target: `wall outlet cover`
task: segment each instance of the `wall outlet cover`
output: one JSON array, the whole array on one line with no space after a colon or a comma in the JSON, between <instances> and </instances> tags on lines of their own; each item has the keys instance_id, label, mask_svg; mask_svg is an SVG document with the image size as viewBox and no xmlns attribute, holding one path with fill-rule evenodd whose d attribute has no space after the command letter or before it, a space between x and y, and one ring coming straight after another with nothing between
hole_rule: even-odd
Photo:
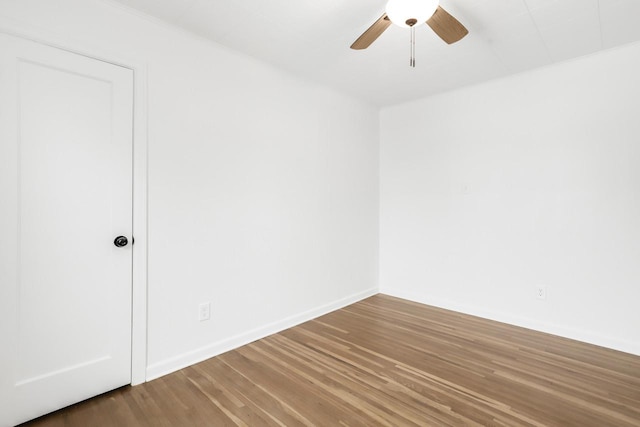
<instances>
[{"instance_id":1,"label":"wall outlet cover","mask_svg":"<svg viewBox=\"0 0 640 427\"><path fill-rule=\"evenodd\" d=\"M543 285L540 285L536 287L536 297L539 299L545 300L547 296L547 287Z\"/></svg>"},{"instance_id":2,"label":"wall outlet cover","mask_svg":"<svg viewBox=\"0 0 640 427\"><path fill-rule=\"evenodd\" d=\"M206 303L201 303L199 306L198 316L200 321L205 321L210 319L211 303L209 302L204 302Z\"/></svg>"}]
</instances>

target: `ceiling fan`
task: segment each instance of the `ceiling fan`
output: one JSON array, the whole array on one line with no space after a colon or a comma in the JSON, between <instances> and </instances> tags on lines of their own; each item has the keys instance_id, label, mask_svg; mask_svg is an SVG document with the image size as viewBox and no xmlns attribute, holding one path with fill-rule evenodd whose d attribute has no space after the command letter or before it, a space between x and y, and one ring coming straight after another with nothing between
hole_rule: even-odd
<instances>
[{"instance_id":1,"label":"ceiling fan","mask_svg":"<svg viewBox=\"0 0 640 427\"><path fill-rule=\"evenodd\" d=\"M455 18L438 5L438 0L389 0L386 6L385 13L375 22L351 45L351 49L360 50L368 47L392 24L411 29L411 51L410 66L415 67L415 27L425 23L443 40L449 45L460 40L468 34L468 30Z\"/></svg>"}]
</instances>

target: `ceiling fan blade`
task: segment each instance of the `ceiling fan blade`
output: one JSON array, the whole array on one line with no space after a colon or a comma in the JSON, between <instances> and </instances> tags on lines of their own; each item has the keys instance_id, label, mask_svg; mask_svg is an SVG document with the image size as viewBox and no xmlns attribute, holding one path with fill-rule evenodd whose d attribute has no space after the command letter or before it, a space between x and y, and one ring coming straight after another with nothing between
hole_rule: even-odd
<instances>
[{"instance_id":1,"label":"ceiling fan blade","mask_svg":"<svg viewBox=\"0 0 640 427\"><path fill-rule=\"evenodd\" d=\"M351 49L359 50L368 48L391 24L391 22L385 13L372 25L351 45Z\"/></svg>"},{"instance_id":2,"label":"ceiling fan blade","mask_svg":"<svg viewBox=\"0 0 640 427\"><path fill-rule=\"evenodd\" d=\"M426 22L437 35L448 44L454 43L460 40L468 34L468 30L455 18L443 9L439 5L432 17Z\"/></svg>"}]
</instances>

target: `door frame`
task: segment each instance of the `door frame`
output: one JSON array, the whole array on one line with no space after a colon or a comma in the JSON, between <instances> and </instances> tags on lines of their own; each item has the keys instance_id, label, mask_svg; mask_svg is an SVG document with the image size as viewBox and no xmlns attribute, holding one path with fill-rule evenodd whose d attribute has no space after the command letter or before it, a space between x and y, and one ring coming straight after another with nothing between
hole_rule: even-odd
<instances>
[{"instance_id":1,"label":"door frame","mask_svg":"<svg viewBox=\"0 0 640 427\"><path fill-rule=\"evenodd\" d=\"M147 63L136 59L129 58L118 53L108 52L87 43L83 39L72 37L64 37L45 30L9 20L0 15L0 33L21 38L104 62L131 69L134 77L133 92L133 196L132 204L133 212L133 234L136 243L132 246L132 324L131 369L131 384L135 385L146 382L147 376L147 319L148 241L148 184L148 132Z\"/></svg>"}]
</instances>

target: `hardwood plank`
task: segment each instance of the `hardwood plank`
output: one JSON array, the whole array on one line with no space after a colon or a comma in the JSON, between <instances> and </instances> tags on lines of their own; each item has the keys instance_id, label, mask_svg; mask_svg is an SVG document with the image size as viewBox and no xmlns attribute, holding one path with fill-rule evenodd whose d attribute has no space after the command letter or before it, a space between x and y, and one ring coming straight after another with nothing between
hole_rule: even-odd
<instances>
[{"instance_id":1,"label":"hardwood plank","mask_svg":"<svg viewBox=\"0 0 640 427\"><path fill-rule=\"evenodd\" d=\"M72 406L26 424L30 426L67 427L92 425L111 426L484 426L640 426L640 357L529 330L382 295L378 295L140 386L123 388Z\"/></svg>"}]
</instances>

